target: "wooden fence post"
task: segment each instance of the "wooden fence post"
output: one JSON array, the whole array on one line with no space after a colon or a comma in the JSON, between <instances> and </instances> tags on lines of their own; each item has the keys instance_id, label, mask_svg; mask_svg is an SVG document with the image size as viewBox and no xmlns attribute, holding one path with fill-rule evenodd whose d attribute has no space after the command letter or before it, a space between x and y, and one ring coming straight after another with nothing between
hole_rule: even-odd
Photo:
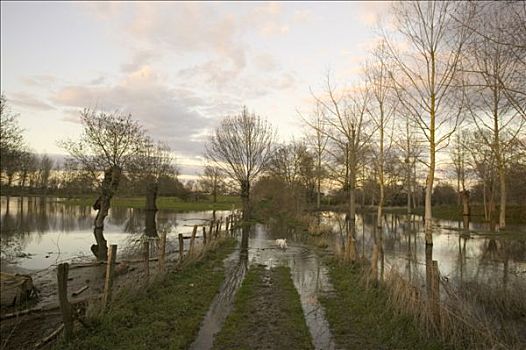
<instances>
[{"instance_id":1,"label":"wooden fence post","mask_svg":"<svg viewBox=\"0 0 526 350\"><path fill-rule=\"evenodd\" d=\"M110 245L110 249L108 251L108 258L106 272L103 300L103 306L105 309L111 299L114 274L116 258L117 250L117 245Z\"/></svg>"},{"instance_id":2,"label":"wooden fence post","mask_svg":"<svg viewBox=\"0 0 526 350\"><path fill-rule=\"evenodd\" d=\"M226 220L225 232L228 233L229 229L230 221L230 216L228 216L227 215Z\"/></svg>"},{"instance_id":3,"label":"wooden fence post","mask_svg":"<svg viewBox=\"0 0 526 350\"><path fill-rule=\"evenodd\" d=\"M144 262L145 276L147 282L149 278L149 242L148 240L144 242L143 243L143 256Z\"/></svg>"},{"instance_id":4,"label":"wooden fence post","mask_svg":"<svg viewBox=\"0 0 526 350\"><path fill-rule=\"evenodd\" d=\"M164 272L165 270L165 260L166 242L166 238L167 234L166 231L163 231L161 235L160 246L160 251L158 265L159 263L159 271Z\"/></svg>"},{"instance_id":5,"label":"wooden fence post","mask_svg":"<svg viewBox=\"0 0 526 350\"><path fill-rule=\"evenodd\" d=\"M184 250L184 245L183 234L179 234L178 236L179 244L179 260L181 261L183 260Z\"/></svg>"},{"instance_id":6,"label":"wooden fence post","mask_svg":"<svg viewBox=\"0 0 526 350\"><path fill-rule=\"evenodd\" d=\"M202 227L203 235L203 245L205 246L207 243L206 231L206 227L204 226Z\"/></svg>"},{"instance_id":7,"label":"wooden fence post","mask_svg":"<svg viewBox=\"0 0 526 350\"><path fill-rule=\"evenodd\" d=\"M57 275L58 285L58 289L60 308L62 314L64 325L65 333L65 337L66 341L71 340L73 333L73 317L71 304L69 303L67 295L67 286L69 267L69 263L62 263L58 265Z\"/></svg>"},{"instance_id":8,"label":"wooden fence post","mask_svg":"<svg viewBox=\"0 0 526 350\"><path fill-rule=\"evenodd\" d=\"M191 237L190 244L189 252L193 253L194 249L195 238L196 236L198 226L196 225L194 225Z\"/></svg>"},{"instance_id":9,"label":"wooden fence post","mask_svg":"<svg viewBox=\"0 0 526 350\"><path fill-rule=\"evenodd\" d=\"M215 237L216 239L219 235L220 221L219 219L216 223L215 233Z\"/></svg>"},{"instance_id":10,"label":"wooden fence post","mask_svg":"<svg viewBox=\"0 0 526 350\"><path fill-rule=\"evenodd\" d=\"M209 234L209 240L212 241L214 237L213 234L213 230L215 223L213 219L212 219L210 223Z\"/></svg>"}]
</instances>

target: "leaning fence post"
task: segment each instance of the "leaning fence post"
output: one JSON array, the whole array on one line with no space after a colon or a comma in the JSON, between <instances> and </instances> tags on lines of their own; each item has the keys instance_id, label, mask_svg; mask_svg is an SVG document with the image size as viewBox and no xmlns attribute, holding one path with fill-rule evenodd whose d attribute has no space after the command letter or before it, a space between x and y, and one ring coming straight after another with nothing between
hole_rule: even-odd
<instances>
[{"instance_id":1,"label":"leaning fence post","mask_svg":"<svg viewBox=\"0 0 526 350\"><path fill-rule=\"evenodd\" d=\"M149 278L149 242L147 239L144 243L143 241L143 256L144 262L145 276L147 282Z\"/></svg>"},{"instance_id":2,"label":"leaning fence post","mask_svg":"<svg viewBox=\"0 0 526 350\"><path fill-rule=\"evenodd\" d=\"M191 237L190 244L189 252L193 253L194 248L194 244L197 231L198 226L196 225L194 225Z\"/></svg>"},{"instance_id":3,"label":"leaning fence post","mask_svg":"<svg viewBox=\"0 0 526 350\"><path fill-rule=\"evenodd\" d=\"M204 226L202 227L203 235L203 246L205 246L207 242L206 231L206 227Z\"/></svg>"},{"instance_id":4,"label":"leaning fence post","mask_svg":"<svg viewBox=\"0 0 526 350\"><path fill-rule=\"evenodd\" d=\"M110 249L108 251L108 258L106 272L105 284L104 288L103 303L104 308L107 306L111 299L114 273L116 258L117 249L117 245L110 245Z\"/></svg>"},{"instance_id":5,"label":"leaning fence post","mask_svg":"<svg viewBox=\"0 0 526 350\"><path fill-rule=\"evenodd\" d=\"M220 220L219 219L216 223L215 233L215 237L216 239L219 235L220 224Z\"/></svg>"},{"instance_id":6,"label":"leaning fence post","mask_svg":"<svg viewBox=\"0 0 526 350\"><path fill-rule=\"evenodd\" d=\"M183 259L184 249L184 245L183 234L179 234L178 236L179 244L179 258L181 262Z\"/></svg>"},{"instance_id":7,"label":"leaning fence post","mask_svg":"<svg viewBox=\"0 0 526 350\"><path fill-rule=\"evenodd\" d=\"M230 216L228 216L227 215L226 220L225 232L228 233L229 229L230 221Z\"/></svg>"},{"instance_id":8,"label":"leaning fence post","mask_svg":"<svg viewBox=\"0 0 526 350\"><path fill-rule=\"evenodd\" d=\"M440 296L439 291L440 279L438 266L438 262L434 259L432 262L432 310L437 327L438 327L440 320Z\"/></svg>"},{"instance_id":9,"label":"leaning fence post","mask_svg":"<svg viewBox=\"0 0 526 350\"><path fill-rule=\"evenodd\" d=\"M58 285L59 302L63 320L64 324L65 333L65 337L67 341L71 340L73 333L73 317L71 304L69 302L67 296L67 286L69 267L69 263L62 263L58 265L57 275Z\"/></svg>"},{"instance_id":10,"label":"leaning fence post","mask_svg":"<svg viewBox=\"0 0 526 350\"><path fill-rule=\"evenodd\" d=\"M159 271L164 272L165 268L165 258L166 242L166 238L167 234L166 231L163 231L161 235L160 246L160 251L158 265L159 263Z\"/></svg>"},{"instance_id":11,"label":"leaning fence post","mask_svg":"<svg viewBox=\"0 0 526 350\"><path fill-rule=\"evenodd\" d=\"M216 222L212 219L210 223L209 234L209 240L212 241L214 237L213 234L213 230L215 223Z\"/></svg>"}]
</instances>

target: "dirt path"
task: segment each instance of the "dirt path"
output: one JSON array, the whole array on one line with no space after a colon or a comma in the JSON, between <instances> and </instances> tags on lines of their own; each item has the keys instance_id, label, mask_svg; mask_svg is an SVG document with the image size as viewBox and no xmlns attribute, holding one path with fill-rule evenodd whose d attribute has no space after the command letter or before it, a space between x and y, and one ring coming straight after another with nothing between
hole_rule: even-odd
<instances>
[{"instance_id":1,"label":"dirt path","mask_svg":"<svg viewBox=\"0 0 526 350\"><path fill-rule=\"evenodd\" d=\"M214 349L313 349L312 343L309 331L305 321L299 297L290 275L290 269L284 266L268 269L262 265L256 265L251 268L236 296L234 309L227 319L221 331L216 337L214 344Z\"/></svg>"}]
</instances>

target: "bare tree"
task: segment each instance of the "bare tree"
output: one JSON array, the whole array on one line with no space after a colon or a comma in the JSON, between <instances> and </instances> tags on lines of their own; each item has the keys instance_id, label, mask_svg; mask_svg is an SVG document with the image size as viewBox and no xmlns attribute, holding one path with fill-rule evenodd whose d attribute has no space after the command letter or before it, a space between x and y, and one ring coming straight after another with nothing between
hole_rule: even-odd
<instances>
[{"instance_id":1,"label":"bare tree","mask_svg":"<svg viewBox=\"0 0 526 350\"><path fill-rule=\"evenodd\" d=\"M503 229L506 225L507 184L506 177L506 151L514 142L522 130L526 121L520 114L521 109L516 109L516 102L521 100L521 91L508 88L516 85L518 79L526 84L526 80L520 78L526 67L516 54L520 50L516 46L507 44L509 33L501 27L501 23L509 22L509 7L498 3L484 5L477 17L477 33L481 31L485 35L473 35L466 48L466 61L467 81L466 94L469 100L468 106L474 123L480 131L487 130L491 133L480 132L484 142L492 149L496 162L499 177L500 195L499 218L499 228ZM526 58L526 49L523 48L522 59Z\"/></svg>"},{"instance_id":2,"label":"bare tree","mask_svg":"<svg viewBox=\"0 0 526 350\"><path fill-rule=\"evenodd\" d=\"M11 186L15 174L18 170L20 166L21 155L24 153L25 147L21 128L18 123L18 115L12 112L7 102L6 97L2 94L0 98L0 170L1 174L7 178L7 187Z\"/></svg>"},{"instance_id":3,"label":"bare tree","mask_svg":"<svg viewBox=\"0 0 526 350\"><path fill-rule=\"evenodd\" d=\"M92 245L91 249L98 260L105 260L107 256L107 243L103 235L104 221L110 208L110 201L118 189L122 173L131 163L140 149L144 139L144 132L142 126L129 115L124 115L118 112L108 113L87 108L81 112L81 121L83 128L83 132L78 141L68 140L60 142L61 146L70 154L72 161L76 162L81 169L88 172L98 181L100 195L92 206L97 213L94 223L94 234L97 244ZM101 171L104 175L100 182Z\"/></svg>"},{"instance_id":4,"label":"bare tree","mask_svg":"<svg viewBox=\"0 0 526 350\"><path fill-rule=\"evenodd\" d=\"M425 227L427 244L432 245L432 204L431 200L436 168L436 152L447 146L450 137L460 122L462 100L458 96L456 88L461 58L461 52L467 37L466 33L450 15L464 4L450 1L436 2L428 2L412 1L397 3L393 8L396 29L403 42L409 45L409 50L402 52L397 47L395 42L386 35L387 46L397 68L393 75L396 89L406 113L412 116L428 141L429 158L425 197Z\"/></svg>"},{"instance_id":5,"label":"bare tree","mask_svg":"<svg viewBox=\"0 0 526 350\"><path fill-rule=\"evenodd\" d=\"M358 87L350 91L338 91L331 85L330 76L328 73L326 84L326 89L322 97L313 96L323 109L323 113L327 127L326 131L326 135L335 146L342 151L345 157L346 171L346 176L348 187L348 205L349 203L348 215L349 231L345 254L345 258L350 261L355 261L357 258L357 251L355 241L356 187L356 183L360 162L365 151L373 134L368 128L368 121L366 118L367 107L370 101L370 95L368 90L362 87ZM336 155L339 153L332 153Z\"/></svg>"},{"instance_id":6,"label":"bare tree","mask_svg":"<svg viewBox=\"0 0 526 350\"><path fill-rule=\"evenodd\" d=\"M275 138L276 133L272 126L264 119L253 113L249 113L246 107L244 107L241 114L227 117L223 119L215 131L206 147L206 157L213 162L219 167L229 176L237 181L241 189L240 193L243 204L243 211L244 219L248 220L250 216L250 187L254 180L265 170L272 155L272 148Z\"/></svg>"},{"instance_id":7,"label":"bare tree","mask_svg":"<svg viewBox=\"0 0 526 350\"><path fill-rule=\"evenodd\" d=\"M140 183L144 186L146 194L145 197L145 234L149 236L157 236L156 216L157 210L157 198L159 190L159 182L162 176L172 174L177 172L172 155L168 146L160 142L156 143L148 137L145 137L142 142L136 155L128 167L130 175L136 183Z\"/></svg>"},{"instance_id":8,"label":"bare tree","mask_svg":"<svg viewBox=\"0 0 526 350\"><path fill-rule=\"evenodd\" d=\"M220 168L216 166L212 165L206 165L199 179L199 184L201 189L212 194L213 202L216 203L218 194L221 192L224 185L224 175Z\"/></svg>"},{"instance_id":9,"label":"bare tree","mask_svg":"<svg viewBox=\"0 0 526 350\"><path fill-rule=\"evenodd\" d=\"M321 105L317 103L314 110L309 119L302 117L305 123L309 126L310 132L307 137L307 141L313 150L313 153L315 157L315 163L316 167L315 171L316 179L316 207L319 211L321 203L321 184L325 176L326 171L325 170L323 164L329 138L328 139L326 128L327 127L324 121L324 117Z\"/></svg>"},{"instance_id":10,"label":"bare tree","mask_svg":"<svg viewBox=\"0 0 526 350\"><path fill-rule=\"evenodd\" d=\"M390 138L386 144L386 132L392 131L391 125L396 105L396 100L393 95L393 85L391 72L393 71L392 63L389 61L387 49L384 41L381 41L373 52L374 60L367 65L365 70L366 74L367 83L371 92L372 98L368 110L375 124L378 135L377 146L372 151L377 154L375 158L379 183L379 195L377 217L377 227L382 228L383 213L383 209L385 198L385 181L384 177L385 159L385 153L390 151L392 138Z\"/></svg>"},{"instance_id":11,"label":"bare tree","mask_svg":"<svg viewBox=\"0 0 526 350\"><path fill-rule=\"evenodd\" d=\"M497 173L495 161L491 148L485 143L480 135L481 131L477 130L474 130L469 133L464 141L468 155L467 158L467 162L474 171L475 174L482 183L482 196L484 211L484 219L490 222L492 227L495 220L495 197L497 177Z\"/></svg>"},{"instance_id":12,"label":"bare tree","mask_svg":"<svg viewBox=\"0 0 526 350\"><path fill-rule=\"evenodd\" d=\"M44 154L40 158L38 166L38 180L37 178L38 186L45 192L47 192L49 184L51 173L52 168L53 170L54 162L48 155Z\"/></svg>"}]
</instances>

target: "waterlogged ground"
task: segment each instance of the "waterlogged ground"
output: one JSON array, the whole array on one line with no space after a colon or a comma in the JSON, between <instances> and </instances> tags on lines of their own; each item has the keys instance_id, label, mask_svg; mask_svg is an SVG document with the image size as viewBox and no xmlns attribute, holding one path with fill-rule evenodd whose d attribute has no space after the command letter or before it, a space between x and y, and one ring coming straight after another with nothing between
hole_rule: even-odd
<instances>
[{"instance_id":1,"label":"waterlogged ground","mask_svg":"<svg viewBox=\"0 0 526 350\"><path fill-rule=\"evenodd\" d=\"M65 261L89 261L94 259L89 247L95 242L92 232L93 223L96 213L91 207L64 204L57 198L17 197L1 197L0 225L1 229L1 268L3 272L36 272ZM143 209L112 208L105 222L104 234L109 244L118 244L118 255L132 254L138 243L145 227L145 217ZM214 216L218 219L230 214L230 211L177 212L173 210L159 210L157 218L158 231L167 231L167 250L175 250L178 246L178 234L190 235L194 225L200 225L208 222ZM202 231L198 229L197 236L201 237Z\"/></svg>"},{"instance_id":2,"label":"waterlogged ground","mask_svg":"<svg viewBox=\"0 0 526 350\"><path fill-rule=\"evenodd\" d=\"M254 224L244 235L238 231L239 248L233 251L223 262L225 277L218 292L209 306L191 347L195 349L211 349L227 318L232 313L237 293L251 267L263 265L268 270L282 266L288 267L293 285L298 293L302 311L313 345L317 349L336 349L335 341L324 310L318 300L334 294L326 267L305 232ZM432 259L437 261L441 278L441 297L446 303L450 292L463 293L469 298L473 293L505 305L512 312L504 316L504 328L515 327L520 331L526 330L526 311L522 300L526 292L526 226L509 226L506 231L495 233L482 224L472 224L466 229L458 222L435 220L434 225ZM55 283L54 265L63 261L93 261L89 247L93 244L92 225L95 213L90 207L67 205L55 199L2 197L0 217L1 229L1 266L3 272L31 273L37 287L52 289ZM381 230L377 228L375 215L357 216L357 246L359 255L370 259L374 232L381 238L383 250L379 262L379 275L384 276L394 269L416 286L425 289L425 244L421 217L387 214ZM144 227L144 212L139 209L116 208L111 210L105 226L105 233L109 244L118 244L120 257L132 256L139 244ZM181 213L161 209L158 214L158 229L168 231L168 251L177 251L177 234L189 235L194 225L205 224L212 218L224 217L230 213L208 211ZM327 212L322 214L321 223L333 231L316 238L318 244L329 254L341 252L346 241L345 223L342 214ZM73 287L81 286L88 280L103 279L104 268L73 272ZM494 305L482 304L477 305L477 313L492 315ZM287 250L279 249L274 240L278 238L288 238ZM44 293L41 303L47 299Z\"/></svg>"},{"instance_id":3,"label":"waterlogged ground","mask_svg":"<svg viewBox=\"0 0 526 350\"><path fill-rule=\"evenodd\" d=\"M226 269L226 279L219 293L214 300L203 322L198 336L193 344L191 349L210 349L214 343L214 336L219 333L226 318L233 308L235 296L239 289L249 267L264 265L268 269L284 266L290 268L292 281L299 295L300 302L313 345L317 349L335 349L335 344L324 311L319 302L319 297L330 293L332 289L327 276L327 270L323 265L319 256L308 246L282 230L272 229L268 226L259 224L253 226L245 234L249 237L243 248L243 238L239 250L235 252L225 261ZM280 249L274 240L278 238L288 238L288 249ZM267 321L272 322L271 318Z\"/></svg>"},{"instance_id":4,"label":"waterlogged ground","mask_svg":"<svg viewBox=\"0 0 526 350\"><path fill-rule=\"evenodd\" d=\"M526 291L526 225L511 225L503 232L492 232L487 225L470 223L468 230L463 230L461 223L445 220L434 220L432 259L437 260L440 274L447 283L458 287L467 283L484 285L489 288L521 289ZM394 267L409 280L417 280L425 275L425 241L422 218L414 215L410 216L387 214L384 218L384 224L381 233L384 255L379 263L380 271L383 264L385 272ZM376 215L367 215L357 217L357 241L358 253L368 258L371 256L374 231L380 236L380 230L376 228ZM342 215L328 212L323 215L323 223L332 227L335 234L327 238L328 243L333 251L341 252L345 241L345 232L338 233L343 220Z\"/></svg>"}]
</instances>

